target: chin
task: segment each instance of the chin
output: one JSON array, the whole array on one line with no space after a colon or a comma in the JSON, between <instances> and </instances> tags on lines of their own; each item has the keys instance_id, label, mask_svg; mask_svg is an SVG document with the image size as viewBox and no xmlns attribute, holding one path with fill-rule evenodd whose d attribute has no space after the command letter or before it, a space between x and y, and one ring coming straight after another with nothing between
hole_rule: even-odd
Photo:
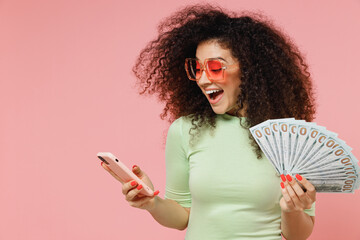
<instances>
[{"instance_id":1,"label":"chin","mask_svg":"<svg viewBox=\"0 0 360 240\"><path fill-rule=\"evenodd\" d=\"M212 108L213 112L217 114L225 114L227 111L224 109Z\"/></svg>"}]
</instances>

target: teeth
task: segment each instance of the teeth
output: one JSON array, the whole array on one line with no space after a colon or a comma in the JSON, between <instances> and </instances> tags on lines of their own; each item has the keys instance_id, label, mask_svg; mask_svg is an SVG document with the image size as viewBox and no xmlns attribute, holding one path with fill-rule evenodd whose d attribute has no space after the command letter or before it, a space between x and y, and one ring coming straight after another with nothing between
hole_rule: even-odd
<instances>
[{"instance_id":1,"label":"teeth","mask_svg":"<svg viewBox=\"0 0 360 240\"><path fill-rule=\"evenodd\" d=\"M207 93L205 94L213 94L211 93L222 91L220 90L210 90L205 92Z\"/></svg>"}]
</instances>

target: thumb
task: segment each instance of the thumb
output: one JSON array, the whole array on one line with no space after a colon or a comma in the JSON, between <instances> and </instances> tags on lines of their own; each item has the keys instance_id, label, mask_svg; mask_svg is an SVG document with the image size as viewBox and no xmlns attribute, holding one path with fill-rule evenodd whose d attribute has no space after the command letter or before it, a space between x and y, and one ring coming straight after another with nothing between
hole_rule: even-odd
<instances>
[{"instance_id":1,"label":"thumb","mask_svg":"<svg viewBox=\"0 0 360 240\"><path fill-rule=\"evenodd\" d=\"M143 172L140 168L139 166L135 165L134 165L132 169L133 173L135 173L139 178L143 177L144 173Z\"/></svg>"}]
</instances>

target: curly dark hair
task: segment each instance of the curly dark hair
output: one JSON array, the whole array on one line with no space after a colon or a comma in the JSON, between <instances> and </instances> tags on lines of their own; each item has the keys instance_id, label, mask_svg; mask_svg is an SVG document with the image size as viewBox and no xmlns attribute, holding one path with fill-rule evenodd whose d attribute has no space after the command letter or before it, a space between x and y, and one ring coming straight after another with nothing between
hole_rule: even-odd
<instances>
[{"instance_id":1,"label":"curly dark hair","mask_svg":"<svg viewBox=\"0 0 360 240\"><path fill-rule=\"evenodd\" d=\"M183 8L161 22L158 28L159 35L142 50L132 70L139 80L140 94L155 94L165 105L161 118L171 122L180 117L187 116L191 118L193 127L189 130L192 137L200 133L199 129L203 126L215 127L215 115L207 99L195 82L189 80L184 69L185 58L194 57L199 43L214 40L223 47L230 50L233 56L239 61L241 75L240 94L237 100L236 115L240 117L240 110L245 111L245 121L240 121L241 127L248 128L267 120L271 119L292 117L312 122L315 111L313 88L308 67L304 60L302 55L290 39L262 15L249 12L241 13L230 12L218 7L207 4L205 5L194 5ZM249 137L257 157L261 159L261 150L249 132Z\"/></svg>"}]
</instances>

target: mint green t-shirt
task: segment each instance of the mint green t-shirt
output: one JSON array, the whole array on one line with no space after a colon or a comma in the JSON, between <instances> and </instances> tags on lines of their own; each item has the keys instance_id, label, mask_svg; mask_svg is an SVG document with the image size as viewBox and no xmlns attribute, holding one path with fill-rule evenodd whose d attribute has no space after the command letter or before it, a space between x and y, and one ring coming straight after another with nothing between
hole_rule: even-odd
<instances>
[{"instance_id":1,"label":"mint green t-shirt","mask_svg":"<svg viewBox=\"0 0 360 240\"><path fill-rule=\"evenodd\" d=\"M216 129L201 129L201 134L192 146L189 142L190 138L189 130L192 126L190 118L182 117L174 121L169 128L166 145L166 185L165 198L174 200L184 207L191 207L190 215L185 239L189 240L234 239L256 239L277 240L281 239L281 231L280 227L281 213L279 202L282 196L280 186L280 178L271 164L265 156L261 159L257 159L248 135L248 130L240 126L241 119L227 114L217 115ZM315 209L314 203L312 208L304 211L314 217Z\"/></svg>"}]
</instances>

